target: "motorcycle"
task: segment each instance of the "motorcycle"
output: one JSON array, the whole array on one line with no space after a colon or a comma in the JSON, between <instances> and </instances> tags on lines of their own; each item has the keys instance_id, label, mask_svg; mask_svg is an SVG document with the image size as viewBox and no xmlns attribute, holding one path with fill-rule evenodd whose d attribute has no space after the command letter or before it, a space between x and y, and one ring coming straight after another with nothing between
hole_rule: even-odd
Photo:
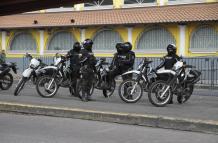
<instances>
[{"instance_id":1,"label":"motorcycle","mask_svg":"<svg viewBox=\"0 0 218 143\"><path fill-rule=\"evenodd\" d=\"M26 82L30 80L35 84L38 79L41 75L38 74L38 72L41 68L45 66L47 64L45 64L39 59L31 57L33 56L27 53L26 56L28 58L30 58L30 62L28 68L24 70L22 74L22 78L19 81L16 87L14 92L14 96L17 96L23 88Z\"/></svg>"},{"instance_id":2,"label":"motorcycle","mask_svg":"<svg viewBox=\"0 0 218 143\"><path fill-rule=\"evenodd\" d=\"M109 72L110 74L109 63L105 61L107 60L105 58L101 58L100 61L99 59L96 65L96 72L97 70L95 77L95 81L94 79L95 83L94 86L95 88L103 91L103 94L105 98L106 98L110 97L113 93L115 89L116 85L116 83L115 79L113 79L110 81L109 82L110 78L109 80L110 77Z\"/></svg>"},{"instance_id":3,"label":"motorcycle","mask_svg":"<svg viewBox=\"0 0 218 143\"><path fill-rule=\"evenodd\" d=\"M109 79L109 71L110 73L109 67L109 63L105 61L107 60L104 58L100 58L96 64L95 66L96 70L94 77L93 84L92 82L92 87L90 89L90 94L91 96L94 91L94 88L101 90L102 90L103 94L105 98L109 98L113 93L115 89L116 85L116 83L114 79L113 78L110 82ZM77 94L80 98L82 94L81 91L81 80L79 80L77 86ZM84 59L81 63L81 64L85 62L86 59ZM81 78L83 77L82 74L83 73L79 73L81 74ZM82 64L81 68L83 66Z\"/></svg>"},{"instance_id":4,"label":"motorcycle","mask_svg":"<svg viewBox=\"0 0 218 143\"><path fill-rule=\"evenodd\" d=\"M187 65L183 60L180 60L175 63L172 70L168 70L163 68L157 70L157 75L167 77L168 80L162 80L160 79L155 81L150 87L148 94L149 101L154 105L158 107L162 107L169 103L170 100L174 94L177 95L177 100L179 103L183 103L187 101L191 96L193 92L194 88L194 84L198 82L200 79L201 72L196 70L189 70L196 67L191 65Z\"/></svg>"},{"instance_id":5,"label":"motorcycle","mask_svg":"<svg viewBox=\"0 0 218 143\"><path fill-rule=\"evenodd\" d=\"M55 62L53 66L47 66L39 70L41 71L38 72L44 73L44 76L41 76L37 82L36 84L36 88L39 95L43 97L50 98L54 96L57 92L59 88L60 87L69 88L70 91L73 92L72 83L72 79L71 74L72 72L70 68L66 66L67 57L61 56L60 56ZM45 74L46 73L48 74Z\"/></svg>"},{"instance_id":6,"label":"motorcycle","mask_svg":"<svg viewBox=\"0 0 218 143\"><path fill-rule=\"evenodd\" d=\"M11 73L10 74L11 69L15 74L17 74L17 70L16 63L5 63L1 65L0 70L0 88L3 90L7 90L12 86L13 82L13 77Z\"/></svg>"},{"instance_id":7,"label":"motorcycle","mask_svg":"<svg viewBox=\"0 0 218 143\"><path fill-rule=\"evenodd\" d=\"M148 59L144 58L140 64L138 66L137 70L133 70L123 73L122 76L131 75L135 74L136 76L137 77L125 80L120 84L119 89L119 95L122 100L127 103L135 103L139 100L140 100L143 94L143 91L147 92L150 85L153 81L152 75L155 74L153 69L150 65L151 62L152 64L152 61L148 61Z\"/></svg>"}]
</instances>

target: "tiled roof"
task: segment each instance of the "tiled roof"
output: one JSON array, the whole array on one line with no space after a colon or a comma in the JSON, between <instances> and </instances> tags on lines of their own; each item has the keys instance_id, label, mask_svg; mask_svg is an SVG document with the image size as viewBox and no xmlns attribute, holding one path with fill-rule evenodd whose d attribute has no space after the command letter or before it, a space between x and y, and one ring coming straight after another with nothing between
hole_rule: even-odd
<instances>
[{"instance_id":1,"label":"tiled roof","mask_svg":"<svg viewBox=\"0 0 218 143\"><path fill-rule=\"evenodd\" d=\"M138 24L155 23L180 23L202 21L218 21L218 3L205 3L203 4L194 4L180 5L162 6L158 6L138 8L129 8L106 10L82 11L67 12L55 13L49 13L21 14L17 15L5 16L0 17L0 28L22 28L27 27L38 28L42 27L69 26L79 26L77 27L96 25L119 25L123 24L128 25ZM34 24L34 20L36 20L38 24Z\"/></svg>"}]
</instances>

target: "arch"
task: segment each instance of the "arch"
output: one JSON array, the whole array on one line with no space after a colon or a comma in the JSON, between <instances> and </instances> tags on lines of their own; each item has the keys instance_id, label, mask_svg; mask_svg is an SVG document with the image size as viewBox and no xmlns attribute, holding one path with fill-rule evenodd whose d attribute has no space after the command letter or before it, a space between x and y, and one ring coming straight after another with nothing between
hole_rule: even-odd
<instances>
[{"instance_id":1,"label":"arch","mask_svg":"<svg viewBox=\"0 0 218 143\"><path fill-rule=\"evenodd\" d=\"M109 5L113 5L113 0L93 0L92 2L86 3L84 5L85 7L96 6L102 6Z\"/></svg>"},{"instance_id":2,"label":"arch","mask_svg":"<svg viewBox=\"0 0 218 143\"><path fill-rule=\"evenodd\" d=\"M158 27L153 27L147 28L140 34L137 40L137 44L136 42L137 48L139 50L148 50L146 51L152 50L161 51L165 51L167 45L171 43L176 44L176 41L174 37L167 29L163 27L157 26Z\"/></svg>"},{"instance_id":3,"label":"arch","mask_svg":"<svg viewBox=\"0 0 218 143\"><path fill-rule=\"evenodd\" d=\"M76 41L75 37L73 36L71 32L67 31L59 31L55 33L54 33L48 43L47 50L67 50L72 49L73 45Z\"/></svg>"},{"instance_id":4,"label":"arch","mask_svg":"<svg viewBox=\"0 0 218 143\"><path fill-rule=\"evenodd\" d=\"M138 4L149 3L153 3L157 1L155 0L124 0L124 4Z\"/></svg>"},{"instance_id":5,"label":"arch","mask_svg":"<svg viewBox=\"0 0 218 143\"><path fill-rule=\"evenodd\" d=\"M27 32L19 32L15 34L10 43L10 50L13 51L36 51L37 47L37 43L35 39L31 33Z\"/></svg>"},{"instance_id":6,"label":"arch","mask_svg":"<svg viewBox=\"0 0 218 143\"><path fill-rule=\"evenodd\" d=\"M202 25L204 26L200 26L194 30L191 34L190 43L190 50L195 50L212 51L217 51L218 49L218 32L217 34L216 29L211 26L207 25Z\"/></svg>"},{"instance_id":7,"label":"arch","mask_svg":"<svg viewBox=\"0 0 218 143\"><path fill-rule=\"evenodd\" d=\"M94 35L93 40L94 43L93 48L95 50L113 50L115 49L115 45L120 42L123 42L123 40L118 32L114 30L110 29L104 29L100 30Z\"/></svg>"}]
</instances>

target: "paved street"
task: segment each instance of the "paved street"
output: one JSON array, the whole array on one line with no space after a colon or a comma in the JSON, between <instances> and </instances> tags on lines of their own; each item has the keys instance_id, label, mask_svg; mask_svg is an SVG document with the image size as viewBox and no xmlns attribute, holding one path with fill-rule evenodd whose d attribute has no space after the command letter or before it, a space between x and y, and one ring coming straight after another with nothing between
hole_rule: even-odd
<instances>
[{"instance_id":1,"label":"paved street","mask_svg":"<svg viewBox=\"0 0 218 143\"><path fill-rule=\"evenodd\" d=\"M0 97L0 101L14 102L31 104L40 105L48 105L62 107L76 108L103 111L121 112L130 113L146 114L157 115L157 116L161 115L171 117L176 117L196 119L205 120L213 120L218 121L218 96L198 96L203 95L211 94L210 90L197 90L188 102L182 105L178 104L174 97L174 104L163 108L157 108L150 104L147 98L146 92L140 101L134 104L128 104L123 102L118 95L116 90L114 94L110 99L105 99L100 91L96 90L93 95L94 101L86 103L80 101L80 99L70 96L68 89L61 88L55 97L49 99L40 97L37 93L34 86L27 85L21 93L21 95L16 97L12 95L15 87L15 84L14 86L7 91L0 91L1 96ZM216 93L217 91L211 91Z\"/></svg>"},{"instance_id":2,"label":"paved street","mask_svg":"<svg viewBox=\"0 0 218 143\"><path fill-rule=\"evenodd\" d=\"M193 132L178 131L174 130L143 127L139 126L125 125L109 123L90 121L74 119L39 116L12 114L0 113L0 135L1 143L71 143L69 142L76 143L146 143L144 142L153 143L214 143L218 143L218 135L209 134L205 134Z\"/></svg>"}]
</instances>

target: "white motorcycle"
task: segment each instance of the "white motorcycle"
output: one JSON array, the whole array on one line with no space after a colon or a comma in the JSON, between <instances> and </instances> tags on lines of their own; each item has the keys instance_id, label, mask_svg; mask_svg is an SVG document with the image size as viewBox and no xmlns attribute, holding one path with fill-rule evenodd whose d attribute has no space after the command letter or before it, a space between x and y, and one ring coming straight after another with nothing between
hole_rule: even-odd
<instances>
[{"instance_id":1,"label":"white motorcycle","mask_svg":"<svg viewBox=\"0 0 218 143\"><path fill-rule=\"evenodd\" d=\"M122 76L131 75L133 78L125 80L120 84L119 89L119 95L122 100L127 103L135 103L140 100L143 94L143 91L147 92L150 85L153 82L151 77L152 77L153 74L155 74L150 64L153 61L149 61L146 58L142 60L142 61L138 66L137 70L133 70L123 73Z\"/></svg>"},{"instance_id":2,"label":"white motorcycle","mask_svg":"<svg viewBox=\"0 0 218 143\"><path fill-rule=\"evenodd\" d=\"M40 73L44 73L44 76L41 76L38 80L36 84L36 89L38 94L43 97L48 98L50 98L54 96L57 92L60 86L61 87L70 88L72 85L71 76L71 72L70 68L66 66L67 57L62 56L58 58L57 58L53 66L47 66L39 70ZM48 74L45 74L46 73Z\"/></svg>"},{"instance_id":3,"label":"white motorcycle","mask_svg":"<svg viewBox=\"0 0 218 143\"><path fill-rule=\"evenodd\" d=\"M24 70L22 74L22 78L19 81L15 89L14 94L16 96L18 95L23 88L26 82L30 80L32 80L34 84L38 78L39 75L37 74L40 68L41 68L46 65L43 63L42 62L40 59L33 58L32 55L31 55L27 53L26 56L28 58L30 58L30 63L28 68Z\"/></svg>"}]
</instances>

